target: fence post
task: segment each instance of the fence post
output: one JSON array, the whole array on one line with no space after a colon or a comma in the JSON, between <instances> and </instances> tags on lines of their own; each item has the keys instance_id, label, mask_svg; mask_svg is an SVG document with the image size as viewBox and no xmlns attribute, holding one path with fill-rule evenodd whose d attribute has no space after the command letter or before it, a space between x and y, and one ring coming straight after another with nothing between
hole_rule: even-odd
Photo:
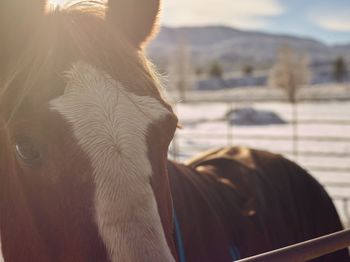
<instances>
[{"instance_id":1,"label":"fence post","mask_svg":"<svg viewBox=\"0 0 350 262\"><path fill-rule=\"evenodd\" d=\"M349 222L350 224L350 219L349 208L348 204L349 200L349 198L345 197L342 200L343 206L343 210L348 224ZM348 226L347 224L346 226Z\"/></svg>"},{"instance_id":2,"label":"fence post","mask_svg":"<svg viewBox=\"0 0 350 262\"><path fill-rule=\"evenodd\" d=\"M171 152L172 150L173 159L174 161L178 161L178 156L179 154L177 142L177 135L175 135L172 142L172 148Z\"/></svg>"},{"instance_id":3,"label":"fence post","mask_svg":"<svg viewBox=\"0 0 350 262\"><path fill-rule=\"evenodd\" d=\"M227 112L225 118L227 126L227 144L229 147L233 146L233 123L231 123L231 117L230 117L234 107L232 101L228 102L227 103Z\"/></svg>"},{"instance_id":4,"label":"fence post","mask_svg":"<svg viewBox=\"0 0 350 262\"><path fill-rule=\"evenodd\" d=\"M172 145L173 159L174 161L178 161L179 155L180 154L178 142L178 136L177 134L178 130L175 130L175 133L172 141ZM178 109L177 111L177 107L176 103L173 107L173 111L174 111L176 115L178 115L177 113Z\"/></svg>"},{"instance_id":5,"label":"fence post","mask_svg":"<svg viewBox=\"0 0 350 262\"><path fill-rule=\"evenodd\" d=\"M298 160L298 156L299 150L298 146L299 142L298 131L298 120L299 122L298 116L299 118L298 110L297 101L293 101L295 102L292 102L293 120L292 119L293 127L293 154L295 158L296 162Z\"/></svg>"}]
</instances>

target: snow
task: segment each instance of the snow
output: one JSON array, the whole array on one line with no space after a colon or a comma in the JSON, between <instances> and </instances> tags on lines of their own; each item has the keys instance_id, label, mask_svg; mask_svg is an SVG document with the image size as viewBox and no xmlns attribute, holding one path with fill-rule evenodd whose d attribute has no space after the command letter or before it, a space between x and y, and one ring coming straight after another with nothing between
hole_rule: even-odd
<instances>
[{"instance_id":1,"label":"snow","mask_svg":"<svg viewBox=\"0 0 350 262\"><path fill-rule=\"evenodd\" d=\"M249 103L255 110L265 110L273 112L289 123L284 125L252 126L231 126L225 117L226 113L236 108L242 107L242 103L233 103L206 102L202 103L178 104L175 108L183 128L178 130L170 151L170 157L176 150L176 160L184 160L193 156L201 151L215 147L236 145L247 146L283 154L290 159L295 161L306 169L324 185L333 184L325 187L332 197L350 197L350 102L334 102L302 103L298 105L299 120L298 131L299 137L298 148L301 153L296 158L293 154L293 142L292 138L293 130L291 123L292 109L290 104L274 102L268 103ZM350 222L340 200L334 200L343 221L347 224Z\"/></svg>"}]
</instances>

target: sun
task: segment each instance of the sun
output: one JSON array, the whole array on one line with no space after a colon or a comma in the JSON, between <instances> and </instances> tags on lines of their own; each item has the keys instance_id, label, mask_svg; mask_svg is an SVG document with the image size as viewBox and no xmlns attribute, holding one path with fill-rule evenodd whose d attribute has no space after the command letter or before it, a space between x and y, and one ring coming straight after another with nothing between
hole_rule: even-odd
<instances>
[{"instance_id":1,"label":"sun","mask_svg":"<svg viewBox=\"0 0 350 262\"><path fill-rule=\"evenodd\" d=\"M49 3L54 6L60 6L64 5L64 3L68 0L49 0Z\"/></svg>"}]
</instances>

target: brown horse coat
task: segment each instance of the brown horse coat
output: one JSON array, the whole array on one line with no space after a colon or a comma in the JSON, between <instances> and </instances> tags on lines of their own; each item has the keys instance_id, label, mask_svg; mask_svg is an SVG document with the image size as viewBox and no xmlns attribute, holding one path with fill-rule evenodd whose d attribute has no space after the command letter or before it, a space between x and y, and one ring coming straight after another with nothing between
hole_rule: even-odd
<instances>
[{"instance_id":1,"label":"brown horse coat","mask_svg":"<svg viewBox=\"0 0 350 262\"><path fill-rule=\"evenodd\" d=\"M186 261L232 261L232 249L237 250L241 258L251 256L340 230L342 226L336 211L330 198L320 184L304 170L292 162L278 155L244 148L232 148L212 151L189 162L185 165L169 162L168 166L174 206L178 217L186 257ZM319 259L316 261L349 261L348 250L342 250Z\"/></svg>"}]
</instances>

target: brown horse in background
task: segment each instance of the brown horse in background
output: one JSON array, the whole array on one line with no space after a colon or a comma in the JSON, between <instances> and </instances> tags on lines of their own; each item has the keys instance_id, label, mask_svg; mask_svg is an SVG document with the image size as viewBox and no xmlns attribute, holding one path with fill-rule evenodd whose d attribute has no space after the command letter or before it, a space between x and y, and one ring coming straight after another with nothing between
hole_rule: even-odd
<instances>
[{"instance_id":1,"label":"brown horse in background","mask_svg":"<svg viewBox=\"0 0 350 262\"><path fill-rule=\"evenodd\" d=\"M339 230L342 226L331 200L322 187L305 171L295 164L278 155L242 148L219 149L205 154L184 165L167 161L167 150L177 125L177 119L171 107L165 100L155 73L143 54L143 46L154 30L159 9L159 0L110 0L108 5L95 1L81 1L59 9L48 11L44 0L1 0L0 6L0 228L2 253L6 262L41 261L75 262L84 261L231 261ZM349 256L345 249L319 259L319 261L349 261Z\"/></svg>"}]
</instances>

